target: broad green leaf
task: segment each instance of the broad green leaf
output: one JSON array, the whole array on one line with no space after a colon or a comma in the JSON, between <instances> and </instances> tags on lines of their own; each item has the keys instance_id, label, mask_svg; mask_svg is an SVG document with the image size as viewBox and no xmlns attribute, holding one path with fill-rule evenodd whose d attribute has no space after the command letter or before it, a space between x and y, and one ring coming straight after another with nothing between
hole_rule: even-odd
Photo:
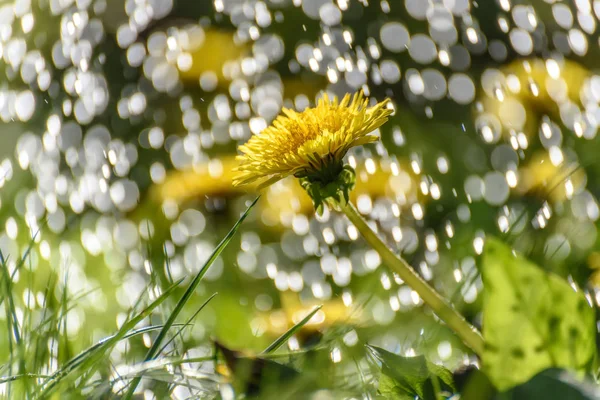
<instances>
[{"instance_id":1,"label":"broad green leaf","mask_svg":"<svg viewBox=\"0 0 600 400\"><path fill-rule=\"evenodd\" d=\"M454 374L456 384L460 393L460 400L494 400L497 393L496 389L492 384L487 376L480 370L476 368L474 368L467 372L466 371L466 376L462 376L457 377L457 370Z\"/></svg>"},{"instance_id":2,"label":"broad green leaf","mask_svg":"<svg viewBox=\"0 0 600 400\"><path fill-rule=\"evenodd\" d=\"M433 380L437 379L439 386L446 390L450 390L454 391L454 386L452 374L450 371L443 367L427 361L424 356L410 357L403 357L374 346L368 346L368 348L375 359L381 362L382 374L380 378L378 391L384 398L393 399L413 399L417 396L422 399L436 399Z\"/></svg>"},{"instance_id":3,"label":"broad green leaf","mask_svg":"<svg viewBox=\"0 0 600 400\"><path fill-rule=\"evenodd\" d=\"M381 395L383 399L406 400L414 400L415 396L411 394L407 394L413 392L402 383L389 376L384 373L382 373L379 378L378 389L379 394Z\"/></svg>"},{"instance_id":4,"label":"broad green leaf","mask_svg":"<svg viewBox=\"0 0 600 400\"><path fill-rule=\"evenodd\" d=\"M284 399L295 400L314 399L323 397L328 399L324 392L331 387L333 377L329 376L328 382L320 382L323 374L323 369L315 368L314 362L318 362L314 351L304 357L311 357L312 362L310 367L306 369L300 369L274 361L264 356L246 356L239 352L229 349L221 344L214 343L222 356L230 373L232 387L240 398L267 400L279 400ZM349 398L351 393L343 395L344 389L336 385L337 398Z\"/></svg>"},{"instance_id":5,"label":"broad green leaf","mask_svg":"<svg viewBox=\"0 0 600 400\"><path fill-rule=\"evenodd\" d=\"M577 379L568 371L557 369L549 369L539 373L527 382L497 396L495 400L536 400L557 399L580 400L600 400L600 387L590 383L582 382Z\"/></svg>"},{"instance_id":6,"label":"broad green leaf","mask_svg":"<svg viewBox=\"0 0 600 400\"><path fill-rule=\"evenodd\" d=\"M282 390L285 385L292 383L296 380L304 378L300 372L293 368L265 358L257 357L247 357L216 342L216 346L223 355L227 366L234 378L234 385L240 393L244 393L253 396L275 390Z\"/></svg>"},{"instance_id":7,"label":"broad green leaf","mask_svg":"<svg viewBox=\"0 0 600 400\"><path fill-rule=\"evenodd\" d=\"M484 287L483 334L486 344L482 358L484 370L494 385L501 390L505 390L528 380L537 373L547 368L556 367L571 369L581 373L588 372L595 362L596 336L595 314L582 293L576 291L566 282L556 275L544 271L523 257L514 255L509 247L495 239L487 239L482 269Z\"/></svg>"},{"instance_id":8,"label":"broad green leaf","mask_svg":"<svg viewBox=\"0 0 600 400\"><path fill-rule=\"evenodd\" d=\"M553 399L576 400L600 400L600 387L593 383L580 380L569 371L561 369L552 368L543 371L537 374L528 381L502 393L497 393L483 372L476 370L472 372L465 386L460 392L460 396L461 400L542 400Z\"/></svg>"}]
</instances>

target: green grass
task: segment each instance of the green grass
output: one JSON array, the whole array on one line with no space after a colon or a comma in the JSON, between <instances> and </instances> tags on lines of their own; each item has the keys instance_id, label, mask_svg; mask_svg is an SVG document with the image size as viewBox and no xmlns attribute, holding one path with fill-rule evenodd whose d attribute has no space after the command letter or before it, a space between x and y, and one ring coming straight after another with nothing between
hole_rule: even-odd
<instances>
[{"instance_id":1,"label":"green grass","mask_svg":"<svg viewBox=\"0 0 600 400\"><path fill-rule=\"evenodd\" d=\"M227 247L257 202L258 197L249 206L213 251L194 277L172 282L168 259L165 265L166 275L155 269L151 273L149 283L121 320L117 330L96 341L80 347L86 340L73 340L69 333L68 316L80 307L80 302L99 288L77 293L71 293L69 268L62 277L53 274L45 275L43 302L37 306L29 304L31 296L22 299L15 285L25 285L29 290L41 286L33 270L28 271L26 282L19 278L19 271L30 268L28 261L35 244L35 235L20 259L10 267L10 257L1 255L0 300L4 313L3 333L0 338L6 341L6 358L0 367L0 397L10 399L115 398L132 399L151 391L156 398L174 397L177 390L184 390L193 398L220 398L222 390L232 387L240 394L251 390L251 383L223 359L223 353L212 344L210 332L205 341L196 344L190 336L194 329L194 321L219 293L198 296L199 284L211 266ZM261 393L268 397L269 390L282 391L292 397L305 395L307 387L346 392L353 386L348 383L358 376L358 370L348 375L331 368L330 350L348 330L334 329L319 342L294 352L279 351L289 340L296 337L304 326L322 307L317 305L300 321L271 343L256 357L236 353L236 363L257 364L270 380L260 383ZM186 350L198 345L211 349L207 356L190 357ZM225 379L217 370L217 364L227 365L234 375ZM373 392L374 386L359 385L356 390ZM288 386L285 373L291 372L294 378ZM321 368L309 368L316 361ZM121 352L123 356L114 358L115 351ZM193 304L202 298L200 306ZM40 300L33 296L33 303Z\"/></svg>"},{"instance_id":2,"label":"green grass","mask_svg":"<svg viewBox=\"0 0 600 400\"><path fill-rule=\"evenodd\" d=\"M7 398L45 399L50 398L61 398L66 395L74 398L92 396L106 397L112 392L116 383L127 382L122 389L128 391L123 398L132 397L142 377L156 369L156 360L162 368L166 366L180 366L187 362L199 362L200 360L186 361L180 357L168 357L164 352L182 333L185 328L193 326L193 320L216 294L209 297L184 324L176 323L185 305L189 302L200 282L212 264L226 247L256 203L258 197L250 205L215 249L205 264L191 281L174 307L157 315L158 310L168 304L178 292L184 280L173 283L152 300L145 294L157 291L152 282L136 301L127 318L116 332L93 344L73 356L68 334L67 313L76 307L76 301L87 294L71 297L68 291L69 278L68 271L60 285L54 278L47 282L43 306L38 310L30 310L27 304L17 304L13 282L20 269L25 267L36 236L10 274L8 260L0 253L2 273L1 278L0 304L4 307L8 359L1 367L0 384L5 384L3 394ZM125 342L144 335L156 335L150 348L143 359L134 361L131 367L138 372L129 376L106 380L113 368L109 356L119 342ZM161 324L150 324L153 317L166 320ZM20 318L18 310L25 310ZM213 355L206 360L214 360Z\"/></svg>"},{"instance_id":3,"label":"green grass","mask_svg":"<svg viewBox=\"0 0 600 400\"><path fill-rule=\"evenodd\" d=\"M447 328L419 309L406 317L408 331L422 331L417 337L400 331L389 330L404 347L385 353L385 362L372 354L374 348L366 338L377 336L379 327L343 323L323 329L314 337L315 332L303 328L324 307L316 306L294 325L259 352L237 352L223 345L214 332L209 332L201 339L196 338L197 321L220 296L208 283L200 284L211 266L226 250L257 202L258 198L250 204L192 277L175 280L170 260L152 265L147 285L126 313L118 317L118 328L99 340L90 341L90 334L74 338L70 333L69 316L80 308L80 303L100 289L94 288L73 294L70 284L74 272L66 267L62 276L41 274L39 280L31 262L35 235L19 259L14 261L0 253L0 322L0 342L5 344L5 359L0 367L0 399L131 399L152 398L229 399L235 398L288 399L326 398L405 399L417 395L426 400L446 399L464 388L452 381L460 378L460 370L453 372L429 362L425 356L410 358L411 353L432 354L428 349L442 338L450 339ZM354 312L371 310L379 280L375 276L364 279L365 296L354 303ZM471 285L480 275L474 269L448 297L457 301L463 285ZM488 380L476 383L492 394L484 399L465 395L466 400L494 400L495 390ZM43 286L43 295L22 296L23 288L32 290ZM237 315L226 309L214 317L224 321ZM348 345L348 335L356 334L356 330L363 332L361 340ZM541 379L550 379L542 372L542 378L536 377L524 384L527 391ZM230 292L225 308L233 304ZM461 347L454 337L454 348ZM282 350L287 343L292 351Z\"/></svg>"}]
</instances>

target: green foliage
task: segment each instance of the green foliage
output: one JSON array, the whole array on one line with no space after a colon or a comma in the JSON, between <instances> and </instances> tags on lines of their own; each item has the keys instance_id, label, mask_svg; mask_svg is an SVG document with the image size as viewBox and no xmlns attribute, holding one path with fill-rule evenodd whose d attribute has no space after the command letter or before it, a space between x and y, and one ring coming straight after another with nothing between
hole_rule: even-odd
<instances>
[{"instance_id":1,"label":"green foliage","mask_svg":"<svg viewBox=\"0 0 600 400\"><path fill-rule=\"evenodd\" d=\"M550 399L573 400L596 400L600 399L600 387L596 384L586 381L582 381L575 376L569 371L561 369L551 368L543 371L537 374L528 381L504 392L498 393L493 386L485 374L479 370L474 370L470 371L468 380L464 386L460 390L460 396L461 400L543 400Z\"/></svg>"},{"instance_id":2,"label":"green foliage","mask_svg":"<svg viewBox=\"0 0 600 400\"><path fill-rule=\"evenodd\" d=\"M568 371L553 368L540 372L527 382L497 396L495 400L537 400L556 399L579 400L595 400L600 399L600 388L596 385L578 380Z\"/></svg>"},{"instance_id":3,"label":"green foliage","mask_svg":"<svg viewBox=\"0 0 600 400\"><path fill-rule=\"evenodd\" d=\"M28 259L33 242L29 245L11 275L5 258L0 252L0 305L5 305L8 351L10 359L2 366L3 372L0 382L5 384L5 392L9 398L25 398L32 399L61 398L104 397L114 391L114 386L132 379L135 384L143 375L165 387L168 394L168 388L179 372L176 367L184 363L180 357L165 357L165 347L179 337L182 331L214 295L203 303L184 326L174 322L200 282L206 271L227 245L256 202L255 200L214 250L204 266L194 278L171 313L165 319L166 323L158 325L147 325L157 316L160 307L176 294L182 280L175 282L158 293L152 284L142 293L117 331L74 355L69 346L66 327L66 316L80 298L87 293L71 299L67 290L68 274L64 278L63 286L59 287L54 279L48 281L43 303L38 311L29 306L29 299L23 305L13 291L16 274ZM158 335L147 354L145 362L135 366L126 374L110 380L109 373L111 368L110 355L120 342L127 342L140 336L153 334L156 330ZM208 374L201 388L192 387L196 390L209 390L215 387ZM51 358L51 353L47 351L49 338L58 356L54 362ZM21 324L17 316L17 307L27 311ZM156 293L157 297L148 303L145 295L149 292ZM56 368L46 374L45 366L55 362ZM175 369L176 373L164 371L168 365ZM160 355L160 362L150 363Z\"/></svg>"},{"instance_id":4,"label":"green foliage","mask_svg":"<svg viewBox=\"0 0 600 400\"><path fill-rule=\"evenodd\" d=\"M246 357L218 343L217 347L224 356L227 366L233 373L234 382L238 392L248 395L259 395L263 398L268 397L273 393L278 393L274 396L279 398L281 390L285 388L287 396L301 396L306 395L306 387L313 391L318 385L312 372L306 371L301 372L298 370L262 357ZM310 320L323 306L317 306L300 321L278 338L261 353L265 356L274 352L284 344Z\"/></svg>"},{"instance_id":5,"label":"green foliage","mask_svg":"<svg viewBox=\"0 0 600 400\"><path fill-rule=\"evenodd\" d=\"M494 385L500 390L505 390L526 381L539 372L550 367L568 368L581 373L589 372L595 361L596 345L595 312L589 305L582 293L576 291L566 282L557 276L546 272L521 256L515 255L509 247L495 239L487 239L482 270L484 286L483 330L486 346L483 356L484 370Z\"/></svg>"},{"instance_id":6,"label":"green foliage","mask_svg":"<svg viewBox=\"0 0 600 400\"><path fill-rule=\"evenodd\" d=\"M422 399L429 400L436 400L440 394L440 389L450 393L455 390L453 380L452 373L444 367L437 365L426 360L424 356L410 357L403 357L374 346L368 346L368 348L375 359L381 363L381 373L378 392L386 399L413 399L417 396Z\"/></svg>"},{"instance_id":7,"label":"green foliage","mask_svg":"<svg viewBox=\"0 0 600 400\"><path fill-rule=\"evenodd\" d=\"M272 392L280 390L285 386L289 386L297 380L306 378L298 370L265 358L257 357L245 357L239 353L223 346L217 343L217 346L224 357L228 368L232 371L233 379L233 383L237 393L243 393L249 396L267 396Z\"/></svg>"},{"instance_id":8,"label":"green foliage","mask_svg":"<svg viewBox=\"0 0 600 400\"><path fill-rule=\"evenodd\" d=\"M467 370L463 370L455 371L454 376L456 385L458 386L461 400L494 400L497 393L496 389L492 384L487 376L480 370L470 365Z\"/></svg>"}]
</instances>

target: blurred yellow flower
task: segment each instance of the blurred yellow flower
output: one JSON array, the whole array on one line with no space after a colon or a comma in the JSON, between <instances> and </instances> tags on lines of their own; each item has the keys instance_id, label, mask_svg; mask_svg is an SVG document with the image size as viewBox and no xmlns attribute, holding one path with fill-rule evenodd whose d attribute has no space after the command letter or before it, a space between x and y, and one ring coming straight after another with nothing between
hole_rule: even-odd
<instances>
[{"instance_id":1,"label":"blurred yellow flower","mask_svg":"<svg viewBox=\"0 0 600 400\"><path fill-rule=\"evenodd\" d=\"M305 304L302 302L297 294L290 291L280 292L281 308L267 312L258 314L256 320L265 330L270 336L278 336L282 334L299 322L314 309L317 304L321 304L321 309L303 327L300 333L306 335L339 325L347 325L358 326L365 322L362 307L354 306L347 306L341 299L337 298L321 302L312 302Z\"/></svg>"},{"instance_id":2,"label":"blurred yellow flower","mask_svg":"<svg viewBox=\"0 0 600 400\"><path fill-rule=\"evenodd\" d=\"M387 107L388 99L368 108L368 101L361 92L351 97L347 94L340 103L336 97L332 102L326 94L319 100L316 107L307 109L300 113L287 109L282 110L285 115L277 117L272 125L250 139L246 144L239 147L242 154L237 157L240 164L237 169L238 174L233 182L235 186L245 185L254 182L259 182L260 187L264 187L290 175L298 177L318 177L322 180L334 180L339 174L343 166L341 160L350 148L376 141L378 137L368 134L386 122L392 110Z\"/></svg>"},{"instance_id":3,"label":"blurred yellow flower","mask_svg":"<svg viewBox=\"0 0 600 400\"><path fill-rule=\"evenodd\" d=\"M530 159L527 163L520 168L518 185L516 189L518 193L523 194L527 193L536 194L555 202L559 202L572 197L574 193L578 193L585 185L585 172L580 168L572 164L562 163L558 165L554 164L548 154L544 151L537 151Z\"/></svg>"},{"instance_id":4,"label":"blurred yellow flower","mask_svg":"<svg viewBox=\"0 0 600 400\"><path fill-rule=\"evenodd\" d=\"M600 288L600 252L594 251L588 255L587 260L588 268L592 270L591 274L589 278L589 283L596 289Z\"/></svg>"},{"instance_id":5,"label":"blurred yellow flower","mask_svg":"<svg viewBox=\"0 0 600 400\"><path fill-rule=\"evenodd\" d=\"M560 105L571 103L580 104L584 94L583 90L585 82L590 78L591 72L576 62L565 59L558 61L551 59L528 59L515 61L498 70L494 69L489 69L482 79L481 113L482 120L492 129L485 131L484 139L491 140L491 132L497 130L503 133L505 137L510 138L512 132L523 132L530 138L539 131L540 116L547 115L560 121Z\"/></svg>"},{"instance_id":6,"label":"blurred yellow flower","mask_svg":"<svg viewBox=\"0 0 600 400\"><path fill-rule=\"evenodd\" d=\"M151 192L151 197L160 204L166 200L173 200L179 203L183 203L192 199L207 196L230 196L243 193L246 191L232 186L232 181L236 173L232 170L238 165L233 156L225 156L210 162L200 163L187 170L181 171L171 171L163 183L153 186Z\"/></svg>"},{"instance_id":7,"label":"blurred yellow flower","mask_svg":"<svg viewBox=\"0 0 600 400\"><path fill-rule=\"evenodd\" d=\"M177 66L181 77L183 81L193 83L198 86L198 79L203 77L204 74L209 73L216 79L217 86L221 88L227 89L232 78L225 73L228 63L241 59L246 54L250 51L249 46L245 44L239 44L234 41L234 32L223 31L209 28L204 28L203 40L198 43L194 43L185 49L190 56L189 63L178 63Z\"/></svg>"}]
</instances>

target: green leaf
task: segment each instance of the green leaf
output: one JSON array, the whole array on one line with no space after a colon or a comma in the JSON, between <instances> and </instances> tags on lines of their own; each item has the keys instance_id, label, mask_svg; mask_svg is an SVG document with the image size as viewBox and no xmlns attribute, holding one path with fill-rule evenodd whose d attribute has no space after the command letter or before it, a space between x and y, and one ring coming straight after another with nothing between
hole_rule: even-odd
<instances>
[{"instance_id":1,"label":"green leaf","mask_svg":"<svg viewBox=\"0 0 600 400\"><path fill-rule=\"evenodd\" d=\"M388 399L414 399L416 395L423 399L436 399L436 394L434 388L436 384L434 380L445 390L455 391L453 380L452 373L444 367L437 365L426 360L424 356L410 357L403 357L374 346L367 346L374 358L381 363L382 373L379 382L379 393Z\"/></svg>"},{"instance_id":2,"label":"green leaf","mask_svg":"<svg viewBox=\"0 0 600 400\"><path fill-rule=\"evenodd\" d=\"M217 342L216 346L223 355L227 366L232 372L235 382L239 392L252 396L272 390L276 388L282 389L282 385L291 383L292 381L303 378L300 372L293 368L265 358L257 357L247 357L236 351L230 349Z\"/></svg>"},{"instance_id":3,"label":"green leaf","mask_svg":"<svg viewBox=\"0 0 600 400\"><path fill-rule=\"evenodd\" d=\"M497 393L496 389L492 384L487 376L480 370L473 367L470 371L466 372L466 376L462 377L460 375L461 371L455 371L454 375L456 384L457 384L461 400L494 400ZM463 380L462 385L459 381ZM457 372L459 375L457 378Z\"/></svg>"},{"instance_id":4,"label":"green leaf","mask_svg":"<svg viewBox=\"0 0 600 400\"><path fill-rule=\"evenodd\" d=\"M592 382L581 381L569 371L561 369L552 368L543 371L537 374L530 380L507 391L498 394L492 387L484 373L478 370L474 370L470 375L468 381L465 386L460 392L460 396L461 400L541 400L554 399L577 400L600 400L600 387Z\"/></svg>"},{"instance_id":5,"label":"green leaf","mask_svg":"<svg viewBox=\"0 0 600 400\"><path fill-rule=\"evenodd\" d=\"M404 400L414 400L415 396L412 394L408 394L410 391L410 389L404 386L403 382L399 382L384 373L382 373L379 379L378 390L379 394L385 399Z\"/></svg>"},{"instance_id":6,"label":"green leaf","mask_svg":"<svg viewBox=\"0 0 600 400\"><path fill-rule=\"evenodd\" d=\"M566 282L556 275L544 271L521 256L515 256L509 247L495 239L487 239L482 269L484 287L483 334L486 344L482 358L484 370L494 385L501 390L505 390L528 380L537 373L549 367L562 367L583 373L589 372L595 362L596 337L595 314L582 293L576 291Z\"/></svg>"},{"instance_id":7,"label":"green leaf","mask_svg":"<svg viewBox=\"0 0 600 400\"><path fill-rule=\"evenodd\" d=\"M580 400L600 400L600 388L592 383L582 382L577 379L568 371L557 369L549 369L539 373L527 382L497 396L496 400L502 400L506 399L515 400L536 400L557 399Z\"/></svg>"},{"instance_id":8,"label":"green leaf","mask_svg":"<svg viewBox=\"0 0 600 400\"><path fill-rule=\"evenodd\" d=\"M306 361L308 357L311 361L311 365L300 370L293 366L292 358L301 357L295 352L285 357L290 364L282 364L267 358L264 354L260 356L248 356L224 346L216 341L217 353L222 355L230 374L232 387L239 398L267 400L279 400L283 399L298 400L322 398L315 394L318 393L325 398L335 398L326 396L324 391L331 388L333 376L327 376L327 383L321 380L324 370L320 368L316 368L314 363L318 362L317 355L325 355L322 353L318 354L313 351L309 354L305 353L301 358ZM342 396L343 388L336 386L337 398L346 398L350 396ZM325 356L329 358L328 350Z\"/></svg>"}]
</instances>

